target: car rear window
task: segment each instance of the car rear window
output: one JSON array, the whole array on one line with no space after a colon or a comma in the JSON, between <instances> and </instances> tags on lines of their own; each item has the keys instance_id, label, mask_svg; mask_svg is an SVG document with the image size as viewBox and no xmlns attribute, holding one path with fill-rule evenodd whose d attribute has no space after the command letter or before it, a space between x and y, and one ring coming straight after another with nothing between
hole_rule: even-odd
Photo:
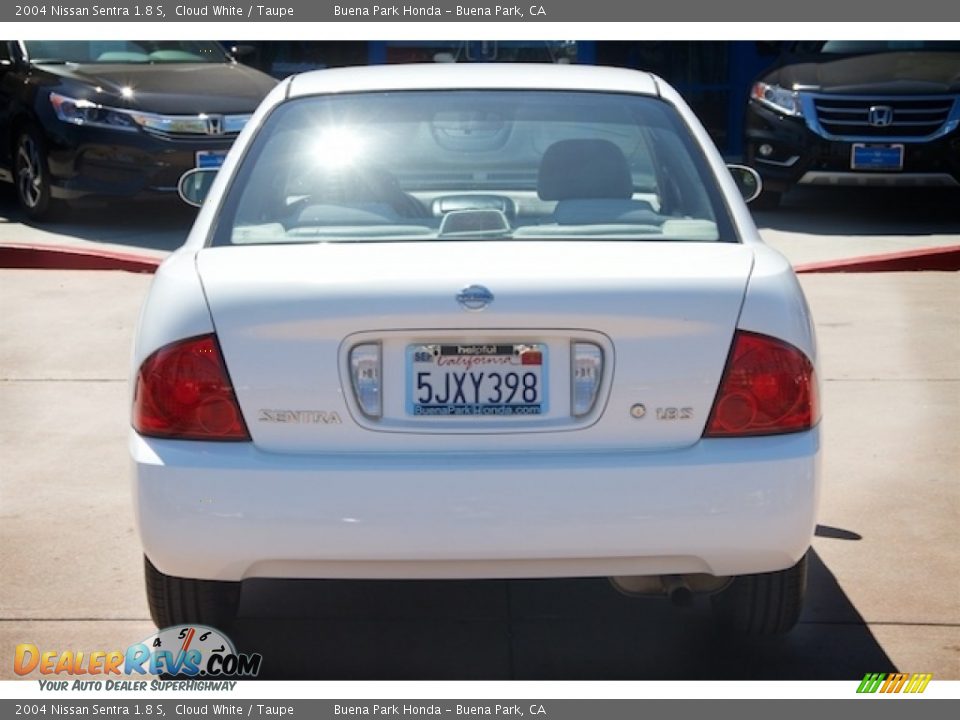
<instances>
[{"instance_id":1,"label":"car rear window","mask_svg":"<svg viewBox=\"0 0 960 720\"><path fill-rule=\"evenodd\" d=\"M605 239L700 241L737 241L719 191L704 155L674 107L657 98L604 92L492 91L413 91L316 96L291 100L275 109L258 132L229 189L214 236L214 245L333 241L376 241L486 239Z\"/></svg>"}]
</instances>

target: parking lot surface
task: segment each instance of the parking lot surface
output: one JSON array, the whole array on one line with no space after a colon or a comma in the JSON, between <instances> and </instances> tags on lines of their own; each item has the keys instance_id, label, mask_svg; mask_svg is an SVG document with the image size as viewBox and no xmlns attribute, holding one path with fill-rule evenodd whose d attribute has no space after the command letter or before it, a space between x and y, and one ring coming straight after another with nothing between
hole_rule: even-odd
<instances>
[{"instance_id":1,"label":"parking lot surface","mask_svg":"<svg viewBox=\"0 0 960 720\"><path fill-rule=\"evenodd\" d=\"M798 629L782 640L733 643L713 634L705 601L677 610L663 601L626 599L600 579L460 582L247 582L234 639L242 650L264 653L264 678L485 679L859 679L868 671L932 672L935 678L960 679L960 366L960 273L923 272L801 277L817 323L824 390L824 486L806 607ZM121 650L153 633L144 597L139 543L134 532L128 476L128 362L136 316L150 277L113 271L0 270L0 625L0 678L14 678L11 661L16 644L30 641L44 649ZM916 209L830 204L793 206L757 217L764 236L798 262L816 260L813 245L876 248L911 243L960 244L960 222L935 203L919 222ZM57 231L77 243L101 241L161 254L179 244L189 224L190 213L152 209L109 219L90 208ZM35 229L0 220L0 241L18 241Z\"/></svg>"}]
</instances>

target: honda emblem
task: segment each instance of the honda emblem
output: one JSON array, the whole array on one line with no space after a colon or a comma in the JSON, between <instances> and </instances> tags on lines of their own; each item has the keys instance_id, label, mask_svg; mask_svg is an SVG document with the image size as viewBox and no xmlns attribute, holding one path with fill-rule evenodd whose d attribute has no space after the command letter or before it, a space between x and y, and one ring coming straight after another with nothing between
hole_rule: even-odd
<instances>
[{"instance_id":1,"label":"honda emblem","mask_svg":"<svg viewBox=\"0 0 960 720\"><path fill-rule=\"evenodd\" d=\"M219 135L223 134L223 115L209 115L205 117L206 123L206 130L208 135Z\"/></svg>"},{"instance_id":2,"label":"honda emblem","mask_svg":"<svg viewBox=\"0 0 960 720\"><path fill-rule=\"evenodd\" d=\"M874 127L887 127L891 125L893 121L893 108L889 106L870 106L868 113L868 123Z\"/></svg>"}]
</instances>

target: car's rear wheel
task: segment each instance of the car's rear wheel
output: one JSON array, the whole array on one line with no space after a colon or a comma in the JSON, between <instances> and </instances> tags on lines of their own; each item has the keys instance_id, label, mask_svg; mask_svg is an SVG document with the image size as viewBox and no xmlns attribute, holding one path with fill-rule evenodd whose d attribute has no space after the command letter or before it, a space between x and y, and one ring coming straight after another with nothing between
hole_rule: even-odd
<instances>
[{"instance_id":1,"label":"car's rear wheel","mask_svg":"<svg viewBox=\"0 0 960 720\"><path fill-rule=\"evenodd\" d=\"M52 198L50 176L46 145L40 132L31 126L19 134L14 151L14 179L18 204L30 220L50 220L62 214L66 208L65 202Z\"/></svg>"},{"instance_id":2,"label":"car's rear wheel","mask_svg":"<svg viewBox=\"0 0 960 720\"><path fill-rule=\"evenodd\" d=\"M153 621L160 628L193 623L208 625L221 630L228 630L235 621L240 601L241 583L220 581L190 579L171 576L161 573L145 556L144 561L147 599Z\"/></svg>"},{"instance_id":3,"label":"car's rear wheel","mask_svg":"<svg viewBox=\"0 0 960 720\"><path fill-rule=\"evenodd\" d=\"M778 635L789 632L796 624L799 618L805 593L807 573L807 554L798 563L791 567L780 571L735 577L725 589L713 596L713 608L715 617L721 629L732 634L752 636Z\"/></svg>"}]
</instances>

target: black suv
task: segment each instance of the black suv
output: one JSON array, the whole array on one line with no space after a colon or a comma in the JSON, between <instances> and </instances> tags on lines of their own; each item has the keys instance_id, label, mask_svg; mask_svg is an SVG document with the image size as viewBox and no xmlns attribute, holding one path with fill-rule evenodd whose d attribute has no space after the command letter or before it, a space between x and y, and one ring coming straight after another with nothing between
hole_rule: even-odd
<instances>
[{"instance_id":1,"label":"black suv","mask_svg":"<svg viewBox=\"0 0 960 720\"><path fill-rule=\"evenodd\" d=\"M261 72L237 63L217 42L100 40L96 41L0 41L0 179L14 183L19 204L30 219L45 219L63 206L63 201L90 196L143 196L175 193L180 174L196 166L217 166L251 114L277 81Z\"/></svg>"},{"instance_id":2,"label":"black suv","mask_svg":"<svg viewBox=\"0 0 960 720\"><path fill-rule=\"evenodd\" d=\"M764 192L753 205L770 208L778 204L782 194L795 184L873 186L960 186L960 41L830 41L793 43L772 70L766 72L752 87L746 122L746 161L762 175Z\"/></svg>"}]
</instances>

